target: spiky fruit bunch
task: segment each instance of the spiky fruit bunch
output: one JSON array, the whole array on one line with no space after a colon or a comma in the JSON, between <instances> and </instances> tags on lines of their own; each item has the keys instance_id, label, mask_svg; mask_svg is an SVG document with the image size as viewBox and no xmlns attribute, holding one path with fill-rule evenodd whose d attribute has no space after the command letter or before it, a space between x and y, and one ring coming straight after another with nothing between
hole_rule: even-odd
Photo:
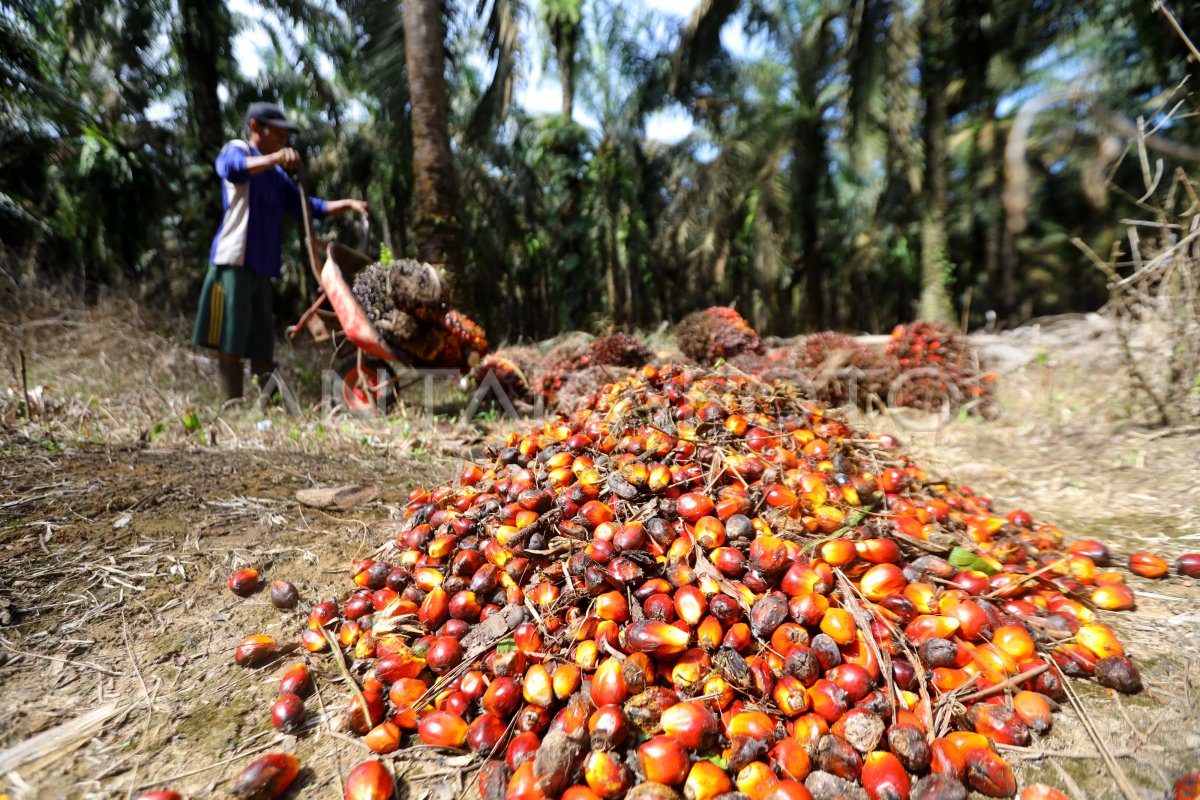
<instances>
[{"instance_id":1,"label":"spiky fruit bunch","mask_svg":"<svg viewBox=\"0 0 1200 800\"><path fill-rule=\"evenodd\" d=\"M962 333L949 327L926 322L895 326L887 347L887 354L894 362L895 376L891 383L891 402L897 405L939 412L948 404L964 404L981 411L987 411L994 375L983 370L976 353Z\"/></svg>"},{"instance_id":2,"label":"spiky fruit bunch","mask_svg":"<svg viewBox=\"0 0 1200 800\"><path fill-rule=\"evenodd\" d=\"M464 314L456 310L445 312L441 324L442 333L440 345L435 353L428 360L429 365L445 368L455 368L465 372L472 368L487 351L488 345L485 332L480 326Z\"/></svg>"},{"instance_id":3,"label":"spiky fruit bunch","mask_svg":"<svg viewBox=\"0 0 1200 800\"><path fill-rule=\"evenodd\" d=\"M650 349L641 339L619 331L612 330L594 339L586 357L589 364L627 367L632 368L640 367L647 363L653 355Z\"/></svg>"},{"instance_id":4,"label":"spiky fruit bunch","mask_svg":"<svg viewBox=\"0 0 1200 800\"><path fill-rule=\"evenodd\" d=\"M534 399L533 386L536 376L541 368L543 357L537 347L523 346L503 348L484 357L474 369L473 377L477 386L482 385L489 374L493 376L498 383L500 388L514 405L532 403Z\"/></svg>"},{"instance_id":5,"label":"spiky fruit bunch","mask_svg":"<svg viewBox=\"0 0 1200 800\"><path fill-rule=\"evenodd\" d=\"M380 262L370 265L358 273L352 287L352 292L369 319L389 346L426 360L434 356L442 346L442 336L435 329L439 327L444 313L446 289L436 269L430 265L412 260L402 260L388 264Z\"/></svg>"},{"instance_id":6,"label":"spiky fruit bunch","mask_svg":"<svg viewBox=\"0 0 1200 800\"><path fill-rule=\"evenodd\" d=\"M740 314L731 307L710 307L710 308L690 314L681 321L675 332L676 345L689 359L704 364L712 364L720 360L750 353L761 353L763 349L761 339Z\"/></svg>"},{"instance_id":7,"label":"spiky fruit bunch","mask_svg":"<svg viewBox=\"0 0 1200 800\"><path fill-rule=\"evenodd\" d=\"M812 385L819 400L830 406L842 405L852 401L859 405L865 405L873 394L885 397L889 378L894 371L888 358L885 354L857 342L847 335L827 330L806 337L796 350L795 364L806 373L806 378Z\"/></svg>"}]
</instances>

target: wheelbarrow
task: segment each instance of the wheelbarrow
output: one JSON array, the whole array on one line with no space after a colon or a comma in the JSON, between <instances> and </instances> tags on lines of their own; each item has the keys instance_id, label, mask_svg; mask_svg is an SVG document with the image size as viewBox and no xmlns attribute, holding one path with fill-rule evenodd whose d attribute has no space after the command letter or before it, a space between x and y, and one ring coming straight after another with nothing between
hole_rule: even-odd
<instances>
[{"instance_id":1,"label":"wheelbarrow","mask_svg":"<svg viewBox=\"0 0 1200 800\"><path fill-rule=\"evenodd\" d=\"M373 262L367 255L335 242L326 245L324 265L318 265L316 241L313 235L307 195L301 183L297 182L300 191L308 257L313 274L321 288L319 297L286 332L289 341L295 344L316 344L331 342L334 348L334 360L339 366L341 400L351 411L374 412L386 393L401 380L410 364L384 341L351 291L352 282L356 274ZM390 367L393 377L385 380L380 377L384 367ZM369 230L364 220L364 241Z\"/></svg>"}]
</instances>

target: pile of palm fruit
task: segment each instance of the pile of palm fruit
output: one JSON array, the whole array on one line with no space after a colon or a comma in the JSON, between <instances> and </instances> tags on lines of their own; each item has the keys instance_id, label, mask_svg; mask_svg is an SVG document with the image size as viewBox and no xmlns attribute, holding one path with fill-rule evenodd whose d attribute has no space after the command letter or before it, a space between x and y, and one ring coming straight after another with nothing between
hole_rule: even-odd
<instances>
[{"instance_id":1,"label":"pile of palm fruit","mask_svg":"<svg viewBox=\"0 0 1200 800\"><path fill-rule=\"evenodd\" d=\"M635 376L606 386L572 411L496 442L487 458L468 464L454 482L410 492L401 524L372 558L353 563L347 586L313 607L297 636L315 670L300 662L284 672L269 718L281 732L302 730L305 695L318 673L343 675L322 694L348 699L333 723L381 756L418 743L440 752L472 754L482 800L718 800L906 800L1015 796L1018 783L997 745L1025 746L1047 731L1072 678L1091 679L1122 693L1140 690L1139 672L1103 615L1134 606L1133 594L1102 544L1087 539L1068 546L1062 531L1019 510L1004 513L986 496L940 481L903 454L895 438L855 430L793 392L738 372L643 367ZM241 797L277 797L297 773L294 757L273 753L247 767L234 790ZM354 771L344 790L347 800L393 796L391 771L372 759ZM240 644L234 659L243 666L285 665L272 638L256 634ZM1159 557L1136 553L1129 563L1141 575L1162 576L1168 567ZM271 587L272 602L286 608L297 598L281 580ZM257 585L258 573L232 579L229 588L242 595ZM1179 574L1200 577L1200 556L1181 557ZM1056 789L1028 786L1024 798L1060 798Z\"/></svg>"},{"instance_id":2,"label":"pile of palm fruit","mask_svg":"<svg viewBox=\"0 0 1200 800\"><path fill-rule=\"evenodd\" d=\"M455 368L463 370L473 366L489 347L483 329L459 311L448 308L449 288L433 265L409 259L394 261L389 259L369 265L355 276L352 292L369 319L386 343L416 366Z\"/></svg>"}]
</instances>

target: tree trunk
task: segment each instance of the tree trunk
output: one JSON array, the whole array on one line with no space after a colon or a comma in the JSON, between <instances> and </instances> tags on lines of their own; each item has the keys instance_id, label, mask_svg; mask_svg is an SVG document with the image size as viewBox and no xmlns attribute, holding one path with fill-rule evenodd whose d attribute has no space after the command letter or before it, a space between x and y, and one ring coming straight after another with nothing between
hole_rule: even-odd
<instances>
[{"instance_id":1,"label":"tree trunk","mask_svg":"<svg viewBox=\"0 0 1200 800\"><path fill-rule=\"evenodd\" d=\"M406 61L411 101L414 189L414 230L418 239L417 247L421 260L445 266L451 273L458 273L462 265L460 231L456 216L457 188L448 130L448 99L445 79L444 38L441 4L438 0L409 0L403 4Z\"/></svg>"},{"instance_id":2,"label":"tree trunk","mask_svg":"<svg viewBox=\"0 0 1200 800\"><path fill-rule=\"evenodd\" d=\"M945 0L926 0L921 32L922 66L922 86L925 105L923 125L923 138L925 150L925 174L921 222L921 294L917 316L922 320L952 325L955 320L946 285L948 268L946 249L947 167L948 114L947 110L948 72L944 43L948 35L945 22Z\"/></svg>"},{"instance_id":3,"label":"tree trunk","mask_svg":"<svg viewBox=\"0 0 1200 800\"><path fill-rule=\"evenodd\" d=\"M223 52L229 45L230 24L224 3L199 0L179 0L179 44L187 86L191 127L198 149L198 156L208 161L214 161L225 141L218 90L220 78L219 63Z\"/></svg>"},{"instance_id":4,"label":"tree trunk","mask_svg":"<svg viewBox=\"0 0 1200 800\"><path fill-rule=\"evenodd\" d=\"M551 37L554 48L561 89L561 114L564 122L570 122L573 115L573 108L575 77L575 53L578 29L574 22L564 19L555 19L551 26Z\"/></svg>"},{"instance_id":5,"label":"tree trunk","mask_svg":"<svg viewBox=\"0 0 1200 800\"><path fill-rule=\"evenodd\" d=\"M824 288L827 266L819 235L820 201L824 187L826 165L825 134L821 121L818 94L818 81L825 73L828 30L831 18L827 16L819 20L806 31L797 47L794 60L797 77L799 111L795 138L793 176L795 187L795 202L801 249L802 268L805 279L804 327L809 330L819 330L826 327Z\"/></svg>"}]
</instances>

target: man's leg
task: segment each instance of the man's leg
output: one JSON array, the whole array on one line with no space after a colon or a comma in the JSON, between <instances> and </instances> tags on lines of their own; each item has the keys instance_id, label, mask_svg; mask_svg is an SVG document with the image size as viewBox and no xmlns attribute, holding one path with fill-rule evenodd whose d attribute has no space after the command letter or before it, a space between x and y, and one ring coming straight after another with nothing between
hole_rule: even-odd
<instances>
[{"instance_id":1,"label":"man's leg","mask_svg":"<svg viewBox=\"0 0 1200 800\"><path fill-rule=\"evenodd\" d=\"M246 354L250 360L251 373L254 377L259 392L265 389L268 382L274 374L277 366L274 360L274 322L271 279L259 275L252 275L253 286L246 349Z\"/></svg>"},{"instance_id":2,"label":"man's leg","mask_svg":"<svg viewBox=\"0 0 1200 800\"><path fill-rule=\"evenodd\" d=\"M244 390L244 371L242 359L224 352L220 352L218 363L219 379L223 401L242 398Z\"/></svg>"}]
</instances>

